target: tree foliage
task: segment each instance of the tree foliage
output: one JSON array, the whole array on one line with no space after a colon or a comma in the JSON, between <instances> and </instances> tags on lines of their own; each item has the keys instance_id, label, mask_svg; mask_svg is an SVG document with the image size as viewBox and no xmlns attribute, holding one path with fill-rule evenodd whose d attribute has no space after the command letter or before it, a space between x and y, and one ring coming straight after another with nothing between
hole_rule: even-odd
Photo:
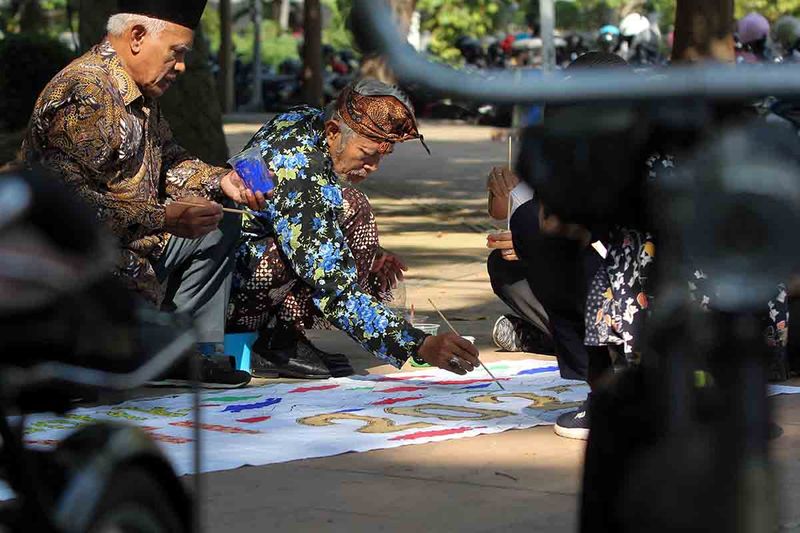
<instances>
[{"instance_id":1,"label":"tree foliage","mask_svg":"<svg viewBox=\"0 0 800 533\"><path fill-rule=\"evenodd\" d=\"M277 21L264 17L261 26L261 53L262 61L266 64L276 66L286 59L298 59L298 40L290 33L282 32ZM233 36L234 52L246 63L250 63L253 55L254 31L249 10L245 9L234 14L234 20L235 26ZM213 55L218 52L220 44L221 27L218 9L207 8L204 12L201 22L205 35L209 36L209 45ZM265 8L264 13L270 13Z\"/></svg>"},{"instance_id":2,"label":"tree foliage","mask_svg":"<svg viewBox=\"0 0 800 533\"><path fill-rule=\"evenodd\" d=\"M741 17L750 12L758 12L765 16L774 22L782 15L789 15L800 16L800 0L736 0L735 5L735 12L737 17Z\"/></svg>"},{"instance_id":3,"label":"tree foliage","mask_svg":"<svg viewBox=\"0 0 800 533\"><path fill-rule=\"evenodd\" d=\"M496 31L498 18L501 11L509 6L511 2L506 0L418 0L417 8L423 15L423 29L431 33L430 51L435 55L448 62L457 62L460 57L460 53L454 46L455 41L461 36L470 36L479 38Z\"/></svg>"},{"instance_id":4,"label":"tree foliage","mask_svg":"<svg viewBox=\"0 0 800 533\"><path fill-rule=\"evenodd\" d=\"M674 22L676 4L675 0L556 0L556 9L557 27L566 30L596 31L605 24L618 24L623 17L634 12L645 14L657 13L663 30L669 29ZM530 18L538 20L539 0L528 0L526 7Z\"/></svg>"},{"instance_id":5,"label":"tree foliage","mask_svg":"<svg viewBox=\"0 0 800 533\"><path fill-rule=\"evenodd\" d=\"M52 35L56 35L69 29L69 22L67 18L67 8L68 0L0 0L0 34L17 33L23 32L28 33L48 33Z\"/></svg>"},{"instance_id":6,"label":"tree foliage","mask_svg":"<svg viewBox=\"0 0 800 533\"><path fill-rule=\"evenodd\" d=\"M27 123L37 97L48 81L74 58L71 50L54 38L42 33L10 34L0 41L0 129L22 129Z\"/></svg>"},{"instance_id":7,"label":"tree foliage","mask_svg":"<svg viewBox=\"0 0 800 533\"><path fill-rule=\"evenodd\" d=\"M269 18L272 8L272 0L262 0L264 17L261 27L261 55L263 63L276 66L286 59L298 59L301 40L290 32L281 31L278 21ZM351 8L352 0L322 0L324 19L328 23L323 31L323 43L338 49L353 48L353 38L347 27L347 18ZM246 63L250 63L253 55L253 29L250 10L246 8L237 10L234 14L234 29L233 40L235 53ZM202 24L204 32L209 38L209 45L214 55L220 48L220 22L218 9L207 9L203 13Z\"/></svg>"}]
</instances>

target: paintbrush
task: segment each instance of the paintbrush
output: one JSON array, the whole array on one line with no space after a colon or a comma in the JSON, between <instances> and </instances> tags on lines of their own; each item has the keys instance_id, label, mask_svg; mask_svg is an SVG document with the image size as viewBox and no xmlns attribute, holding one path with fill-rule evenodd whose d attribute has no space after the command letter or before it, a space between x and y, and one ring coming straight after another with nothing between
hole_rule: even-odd
<instances>
[{"instance_id":1,"label":"paintbrush","mask_svg":"<svg viewBox=\"0 0 800 533\"><path fill-rule=\"evenodd\" d=\"M452 331L454 334L461 336L445 316L438 308L432 300L428 299L433 308ZM500 389L505 390L505 389L501 383L486 366L483 362L478 359L481 365L484 369L491 377L500 388Z\"/></svg>"},{"instance_id":2,"label":"paintbrush","mask_svg":"<svg viewBox=\"0 0 800 533\"><path fill-rule=\"evenodd\" d=\"M207 207L201 204L197 204L190 202L178 200L172 202L179 205L195 207ZM227 208L223 207L223 212L239 214L246 214L246 211L237 209Z\"/></svg>"},{"instance_id":3,"label":"paintbrush","mask_svg":"<svg viewBox=\"0 0 800 533\"><path fill-rule=\"evenodd\" d=\"M508 141L508 168L513 171L512 164L513 166L513 138L511 134L509 134ZM507 228L510 232L510 224L512 212L512 191L509 191L508 197L507 216Z\"/></svg>"}]
</instances>

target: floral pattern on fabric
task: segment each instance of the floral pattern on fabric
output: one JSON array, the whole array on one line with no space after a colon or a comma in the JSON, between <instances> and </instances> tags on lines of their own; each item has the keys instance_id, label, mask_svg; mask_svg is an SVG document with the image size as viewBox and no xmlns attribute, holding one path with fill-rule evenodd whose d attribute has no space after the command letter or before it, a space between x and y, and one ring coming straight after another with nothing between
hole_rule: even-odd
<instances>
[{"instance_id":1,"label":"floral pattern on fabric","mask_svg":"<svg viewBox=\"0 0 800 533\"><path fill-rule=\"evenodd\" d=\"M292 325L298 332L312 328L327 329L332 326L322 316L312 301L310 288L299 279L278 250L276 240L271 236L247 235L239 249L237 266L234 275L234 295L228 319L228 330L243 331L255 331L267 325L274 318ZM378 228L367 197L361 192L351 187L343 188L344 210L338 219L347 243L355 259L359 285L380 301L391 300L391 292L380 292L378 280L371 271L372 264L379 250Z\"/></svg>"},{"instance_id":2,"label":"floral pattern on fabric","mask_svg":"<svg viewBox=\"0 0 800 533\"><path fill-rule=\"evenodd\" d=\"M255 135L247 146L258 146L275 179L276 185L273 198L264 212L245 218L242 241L238 252L229 322L254 314L264 317L264 313L283 301L284 314L294 308L304 308L301 301L309 299L325 320L346 333L373 354L399 368L409 357L416 355L425 335L393 312L381 302L359 274L356 257L346 237L341 221L347 220L345 195L335 173L325 137L323 111L302 105L276 117ZM248 298L247 292L254 289L266 294L267 298ZM241 309L242 304L260 306L255 309ZM290 313L282 319L298 318ZM374 252L369 259L370 266Z\"/></svg>"},{"instance_id":3,"label":"floral pattern on fabric","mask_svg":"<svg viewBox=\"0 0 800 533\"><path fill-rule=\"evenodd\" d=\"M764 326L764 337L767 345L780 359L788 343L789 300L787 285L779 284L776 288L775 296L766 303L764 313L760 315ZM714 307L715 295L708 281L708 276L700 269L695 269L688 283L689 293L691 301L706 311Z\"/></svg>"},{"instance_id":4,"label":"floral pattern on fabric","mask_svg":"<svg viewBox=\"0 0 800 533\"><path fill-rule=\"evenodd\" d=\"M638 364L640 355L642 331L653 304L653 263L655 256L655 239L651 233L627 228L617 227L610 232L607 247L608 253L603 267L598 272L592 282L588 293L585 318L586 332L585 344L591 346L619 345L623 347L625 356L629 364ZM785 350L788 338L788 295L785 285L778 285L775 299L767 301L764 316L764 333L767 344L778 356ZM715 299L706 274L701 268L693 268L688 278L688 292L690 300L703 310L713 309ZM648 180L657 180L667 172L672 172L675 167L674 157L655 154L647 160Z\"/></svg>"},{"instance_id":5,"label":"floral pattern on fabric","mask_svg":"<svg viewBox=\"0 0 800 533\"><path fill-rule=\"evenodd\" d=\"M159 303L163 296L163 287L159 284L152 266L164 251L169 235L164 231L165 201L191 195L199 195L214 199L220 198L220 179L229 170L208 165L193 157L176 143L156 101L143 95L123 67L114 49L107 40L70 64L49 82L37 100L21 151L23 162L29 166L40 164L60 177L93 209L98 219L107 224L118 239L121 249L116 273L129 288L136 290L153 303Z\"/></svg>"},{"instance_id":6,"label":"floral pattern on fabric","mask_svg":"<svg viewBox=\"0 0 800 533\"><path fill-rule=\"evenodd\" d=\"M599 270L592 282L587 298L586 321L586 345L599 346L613 344L623 346L626 357L634 362L640 349L638 345L642 325L651 307L652 291L649 285L655 253L655 242L651 234L626 228L616 228L611 234L607 248L608 252L604 267Z\"/></svg>"}]
</instances>

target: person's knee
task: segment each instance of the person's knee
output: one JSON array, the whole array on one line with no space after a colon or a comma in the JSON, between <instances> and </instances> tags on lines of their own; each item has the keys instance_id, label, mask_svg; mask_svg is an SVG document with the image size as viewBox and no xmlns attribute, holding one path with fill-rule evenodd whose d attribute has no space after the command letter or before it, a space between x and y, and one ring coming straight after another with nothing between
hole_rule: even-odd
<instances>
[{"instance_id":1,"label":"person's knee","mask_svg":"<svg viewBox=\"0 0 800 533\"><path fill-rule=\"evenodd\" d=\"M345 187L342 192L344 200L346 204L346 213L349 219L358 220L368 220L372 214L372 208L368 197L361 191L352 187Z\"/></svg>"},{"instance_id":2,"label":"person's knee","mask_svg":"<svg viewBox=\"0 0 800 533\"><path fill-rule=\"evenodd\" d=\"M502 258L501 251L496 249L492 251L488 257L487 262L487 270L490 280L494 286L495 281L500 277L503 265L504 259Z\"/></svg>"},{"instance_id":3,"label":"person's knee","mask_svg":"<svg viewBox=\"0 0 800 533\"><path fill-rule=\"evenodd\" d=\"M504 259L500 250L493 250L490 254L487 260L487 269L491 285L495 293L500 296L505 287L524 278L520 270L521 264L518 262L512 262Z\"/></svg>"}]
</instances>

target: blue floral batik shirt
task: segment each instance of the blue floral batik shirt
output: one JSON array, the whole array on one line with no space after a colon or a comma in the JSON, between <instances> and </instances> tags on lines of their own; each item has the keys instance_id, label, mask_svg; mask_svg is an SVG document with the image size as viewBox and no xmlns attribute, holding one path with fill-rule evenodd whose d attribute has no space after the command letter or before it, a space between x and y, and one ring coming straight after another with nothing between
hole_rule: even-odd
<instances>
[{"instance_id":1,"label":"blue floral batik shirt","mask_svg":"<svg viewBox=\"0 0 800 533\"><path fill-rule=\"evenodd\" d=\"M275 184L274 196L263 213L245 218L243 230L245 241L238 254L259 254L258 250L247 246L246 241L272 235L297 276L312 289L312 300L327 321L343 331L373 354L399 368L410 357L416 354L426 335L412 326L360 287L353 255L346 242L338 220L344 204L341 186L335 173L325 137L323 111L302 105L276 117L256 134L247 147L258 146L272 173ZM250 264L254 262L237 260L237 265ZM248 273L237 272L237 276L248 277Z\"/></svg>"}]
</instances>

